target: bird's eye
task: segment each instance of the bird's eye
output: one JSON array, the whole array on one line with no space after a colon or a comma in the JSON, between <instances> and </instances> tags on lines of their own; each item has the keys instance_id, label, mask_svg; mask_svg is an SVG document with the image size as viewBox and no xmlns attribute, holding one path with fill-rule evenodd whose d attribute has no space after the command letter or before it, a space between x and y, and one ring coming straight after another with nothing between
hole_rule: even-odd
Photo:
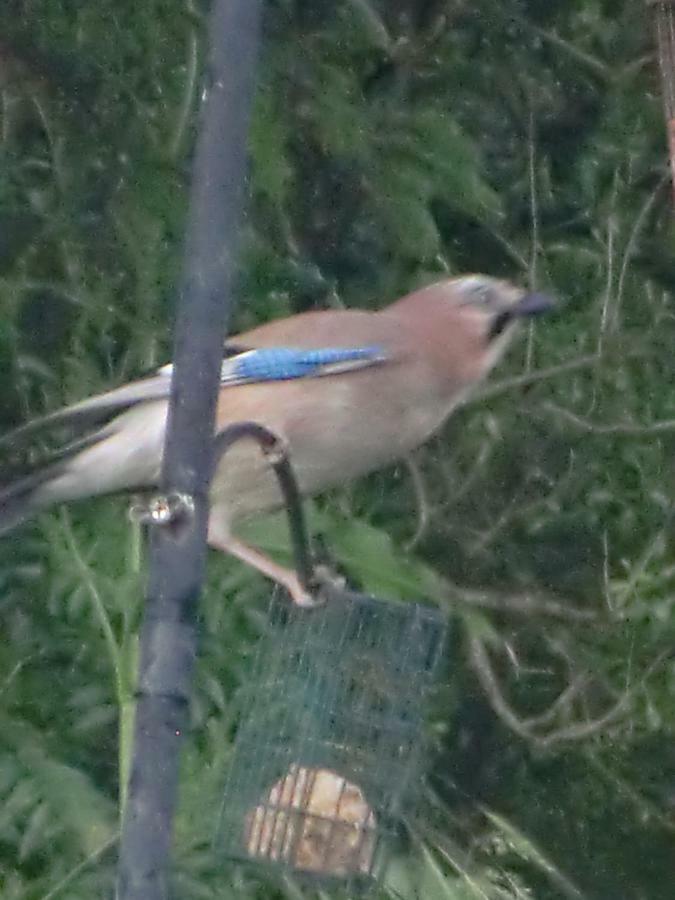
<instances>
[{"instance_id":1,"label":"bird's eye","mask_svg":"<svg viewBox=\"0 0 675 900\"><path fill-rule=\"evenodd\" d=\"M461 304L479 308L487 312L498 311L501 305L500 290L500 285L492 279L475 275L463 278L460 285L461 291Z\"/></svg>"},{"instance_id":2,"label":"bird's eye","mask_svg":"<svg viewBox=\"0 0 675 900\"><path fill-rule=\"evenodd\" d=\"M492 305L494 297L494 293L491 286L482 281L477 281L469 286L468 297L467 299L470 304L488 306Z\"/></svg>"}]
</instances>

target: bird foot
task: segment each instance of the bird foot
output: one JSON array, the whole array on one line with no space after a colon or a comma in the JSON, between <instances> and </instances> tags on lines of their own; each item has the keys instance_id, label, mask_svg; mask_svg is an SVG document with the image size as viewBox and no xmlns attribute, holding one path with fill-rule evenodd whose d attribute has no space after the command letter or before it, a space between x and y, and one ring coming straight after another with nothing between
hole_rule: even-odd
<instances>
[{"instance_id":1,"label":"bird foot","mask_svg":"<svg viewBox=\"0 0 675 900\"><path fill-rule=\"evenodd\" d=\"M326 602L326 597L322 595L325 588L332 588L339 591L345 588L347 582L343 577L332 571L325 565L314 566L312 583L309 589L304 586L295 572L284 582L284 586L297 606L304 608L315 608L322 605Z\"/></svg>"},{"instance_id":2,"label":"bird foot","mask_svg":"<svg viewBox=\"0 0 675 900\"><path fill-rule=\"evenodd\" d=\"M308 590L302 583L297 575L294 573L282 584L289 594L295 605L301 608L314 608L323 605L324 601L320 595L320 589L314 590L314 586Z\"/></svg>"}]
</instances>

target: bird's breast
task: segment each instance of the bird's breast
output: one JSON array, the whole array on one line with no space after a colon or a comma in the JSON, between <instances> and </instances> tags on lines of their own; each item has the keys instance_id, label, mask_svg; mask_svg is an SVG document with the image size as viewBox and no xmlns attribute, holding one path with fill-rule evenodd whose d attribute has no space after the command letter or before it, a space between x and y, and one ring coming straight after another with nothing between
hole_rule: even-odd
<instances>
[{"instance_id":1,"label":"bird's breast","mask_svg":"<svg viewBox=\"0 0 675 900\"><path fill-rule=\"evenodd\" d=\"M399 379L390 366L339 377L275 384L274 403L270 403L270 388L254 385L221 392L218 411L218 427L222 429L237 421L246 420L258 421L279 434L289 445L291 462L303 494L309 495L346 482L389 464L424 442L442 424L455 400L417 378ZM257 446L247 440L234 447L218 465L212 487L214 501L226 504L232 516L245 515L278 507L281 499L274 476Z\"/></svg>"}]
</instances>

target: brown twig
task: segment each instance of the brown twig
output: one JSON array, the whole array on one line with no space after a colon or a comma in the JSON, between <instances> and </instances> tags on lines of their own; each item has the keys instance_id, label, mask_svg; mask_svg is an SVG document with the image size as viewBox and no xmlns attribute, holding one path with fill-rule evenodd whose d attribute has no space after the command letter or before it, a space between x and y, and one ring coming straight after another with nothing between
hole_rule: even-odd
<instances>
[{"instance_id":1,"label":"brown twig","mask_svg":"<svg viewBox=\"0 0 675 900\"><path fill-rule=\"evenodd\" d=\"M580 694L586 681L586 675L580 676L568 685L545 712L536 717L524 718L519 715L507 700L499 679L493 667L485 642L475 635L468 635L469 662L495 713L509 729L540 749L548 749L557 744L576 742L595 736L616 723L627 713L637 692L662 663L673 656L670 649L659 654L647 668L638 682L624 690L613 705L598 717L582 719L566 724L542 734L536 730L554 720L560 711Z\"/></svg>"},{"instance_id":2,"label":"brown twig","mask_svg":"<svg viewBox=\"0 0 675 900\"><path fill-rule=\"evenodd\" d=\"M595 610L587 610L576 608L549 598L527 592L516 594L505 594L466 589L453 585L450 591L450 598L453 603L458 603L473 607L518 614L526 616L537 614L566 621L587 622L598 621L600 617Z\"/></svg>"},{"instance_id":3,"label":"brown twig","mask_svg":"<svg viewBox=\"0 0 675 900\"><path fill-rule=\"evenodd\" d=\"M525 387L535 383L565 375L572 371L587 369L597 363L597 354L589 354L563 363L492 383L475 394L471 402L481 402L520 387Z\"/></svg>"},{"instance_id":4,"label":"brown twig","mask_svg":"<svg viewBox=\"0 0 675 900\"><path fill-rule=\"evenodd\" d=\"M539 739L514 711L506 700L502 691L500 683L494 671L484 642L475 636L470 636L469 641L469 660L472 668L495 713L511 731L528 741L539 743Z\"/></svg>"},{"instance_id":5,"label":"brown twig","mask_svg":"<svg viewBox=\"0 0 675 900\"><path fill-rule=\"evenodd\" d=\"M613 724L625 713L633 693L627 690L610 709L598 718L581 721L555 729L543 735L536 732L531 720L525 719L517 714L505 697L502 687L492 665L485 643L476 636L470 636L469 641L469 657L472 668L495 713L511 731L541 749L546 749L556 744L581 740L596 734ZM560 707L560 696L552 705ZM548 721L548 711L544 721Z\"/></svg>"}]
</instances>

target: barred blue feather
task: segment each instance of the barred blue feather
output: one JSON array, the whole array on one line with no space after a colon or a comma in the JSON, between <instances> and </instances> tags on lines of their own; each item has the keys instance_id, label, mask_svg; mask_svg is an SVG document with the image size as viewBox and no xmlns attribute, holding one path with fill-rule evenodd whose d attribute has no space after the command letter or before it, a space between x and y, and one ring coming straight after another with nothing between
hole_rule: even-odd
<instances>
[{"instance_id":1,"label":"barred blue feather","mask_svg":"<svg viewBox=\"0 0 675 900\"><path fill-rule=\"evenodd\" d=\"M221 370L221 383L230 386L260 382L288 380L309 377L317 377L347 372L371 366L386 361L386 356L381 347L375 346L353 348L351 347L311 349L284 347L264 348L247 351L224 360Z\"/></svg>"}]
</instances>

